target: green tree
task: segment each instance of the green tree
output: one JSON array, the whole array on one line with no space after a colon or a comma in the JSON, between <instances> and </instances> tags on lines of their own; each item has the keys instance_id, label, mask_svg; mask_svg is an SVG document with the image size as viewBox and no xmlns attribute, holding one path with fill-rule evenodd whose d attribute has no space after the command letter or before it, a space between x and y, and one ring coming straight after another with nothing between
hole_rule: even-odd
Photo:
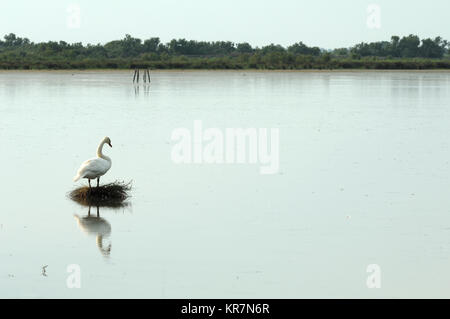
<instances>
[{"instance_id":1,"label":"green tree","mask_svg":"<svg viewBox=\"0 0 450 319\"><path fill-rule=\"evenodd\" d=\"M391 39L391 43L389 49L389 55L396 57L399 57L401 53L400 54L399 46L400 38L397 36L392 36Z\"/></svg>"},{"instance_id":2,"label":"green tree","mask_svg":"<svg viewBox=\"0 0 450 319\"><path fill-rule=\"evenodd\" d=\"M160 44L160 38L158 37L152 37L152 38L145 40L143 46L143 51L146 52L157 52L159 44Z\"/></svg>"},{"instance_id":3,"label":"green tree","mask_svg":"<svg viewBox=\"0 0 450 319\"><path fill-rule=\"evenodd\" d=\"M447 42L445 41L440 37L436 37L434 40L427 38L429 39L424 39L422 40L422 44L419 50L420 54L421 57L430 58L442 58L444 55L446 50Z\"/></svg>"},{"instance_id":4,"label":"green tree","mask_svg":"<svg viewBox=\"0 0 450 319\"><path fill-rule=\"evenodd\" d=\"M420 40L418 36L414 35L410 35L402 38L399 43L398 47L400 51L400 56L405 57L415 57L419 56L419 50Z\"/></svg>"},{"instance_id":5,"label":"green tree","mask_svg":"<svg viewBox=\"0 0 450 319\"><path fill-rule=\"evenodd\" d=\"M237 52L242 53L251 53L253 52L253 48L252 47L249 43L245 42L243 43L238 43L237 46Z\"/></svg>"},{"instance_id":6,"label":"green tree","mask_svg":"<svg viewBox=\"0 0 450 319\"><path fill-rule=\"evenodd\" d=\"M310 55L316 56L320 55L320 48L316 47L309 47L302 42L298 42L288 47L288 52L295 54Z\"/></svg>"}]
</instances>

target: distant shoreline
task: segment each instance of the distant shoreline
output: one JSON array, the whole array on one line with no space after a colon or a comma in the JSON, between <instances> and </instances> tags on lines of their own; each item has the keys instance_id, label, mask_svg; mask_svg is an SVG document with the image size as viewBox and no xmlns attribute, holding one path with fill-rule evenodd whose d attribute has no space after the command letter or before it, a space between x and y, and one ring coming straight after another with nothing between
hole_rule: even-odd
<instances>
[{"instance_id":1,"label":"distant shoreline","mask_svg":"<svg viewBox=\"0 0 450 319\"><path fill-rule=\"evenodd\" d=\"M352 70L450 70L450 58L436 59L371 59L369 58L357 60L345 59L332 59L326 62L321 60L310 62L304 65L300 66L294 64L276 65L269 67L263 64L250 65L243 63L239 63L235 61L230 61L225 58L220 61L213 59L206 58L202 59L194 58L186 58L186 61L180 62L170 61L164 62L160 61L156 62L152 62L137 60L97 60L91 59L84 61L63 61L59 60L33 61L10 61L4 64L0 59L0 70L133 70L138 69L161 70L173 70L177 71L188 70L231 70L244 71L248 70L269 71L276 70L291 71L309 71Z\"/></svg>"},{"instance_id":2,"label":"distant shoreline","mask_svg":"<svg viewBox=\"0 0 450 319\"><path fill-rule=\"evenodd\" d=\"M276 73L274 72L283 73L351 73L374 72L372 73L381 72L415 72L419 73L446 72L450 72L450 69L375 69L362 69L358 68L358 69L283 69L210 69L151 69L150 71L154 73L165 72L231 72L239 72L243 73L247 72L256 73ZM112 69L102 68L100 69L0 69L0 73L36 73L40 72L59 73L71 73L76 72L80 73L99 72L133 73L134 69Z\"/></svg>"},{"instance_id":3,"label":"distant shoreline","mask_svg":"<svg viewBox=\"0 0 450 319\"><path fill-rule=\"evenodd\" d=\"M90 44L59 42L52 41L35 43L26 38L21 38L11 33L4 36L4 41L0 40L0 69L77 70L100 69L128 70L132 69L169 70L339 70L419 70L450 69L450 43L441 37L421 39L416 35L411 34L403 37L392 36L390 40L367 43L362 42L348 48L322 49L316 46L311 47L300 41L286 47L273 43L260 47L252 47L248 42L238 43L227 41L203 41L180 39L173 39L169 42L163 44L157 36L144 40L127 35L123 39L111 41L105 44Z\"/></svg>"}]
</instances>

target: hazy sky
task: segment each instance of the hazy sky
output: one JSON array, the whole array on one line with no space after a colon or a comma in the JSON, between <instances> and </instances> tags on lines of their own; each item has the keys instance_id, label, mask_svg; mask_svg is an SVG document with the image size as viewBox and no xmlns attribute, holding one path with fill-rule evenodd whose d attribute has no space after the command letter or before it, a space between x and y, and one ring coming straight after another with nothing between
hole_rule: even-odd
<instances>
[{"instance_id":1,"label":"hazy sky","mask_svg":"<svg viewBox=\"0 0 450 319\"><path fill-rule=\"evenodd\" d=\"M63 0L1 0L0 13L0 36L11 32L36 42L52 40L64 40L68 42L103 43L124 37L127 33L143 39L158 35L164 43L173 38L182 38L200 40L229 40L235 42L247 42L259 46L272 43L286 45L301 41L307 44L325 48L346 47L362 41L388 40L394 34L402 36L413 33L423 37L434 37L439 35L450 41L450 0L383 0L375 1L353 0L230 0L226 1L204 0ZM368 28L367 23L368 14L367 9L370 4L378 4L380 9L380 28ZM79 20L77 19L76 8L80 8ZM75 10L69 11L71 4Z\"/></svg>"}]
</instances>

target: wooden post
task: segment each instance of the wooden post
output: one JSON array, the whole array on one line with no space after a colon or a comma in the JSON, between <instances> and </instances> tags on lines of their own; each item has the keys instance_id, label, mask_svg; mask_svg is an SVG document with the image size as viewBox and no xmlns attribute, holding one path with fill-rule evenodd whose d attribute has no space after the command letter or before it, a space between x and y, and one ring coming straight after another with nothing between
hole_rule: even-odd
<instances>
[{"instance_id":1,"label":"wooden post","mask_svg":"<svg viewBox=\"0 0 450 319\"><path fill-rule=\"evenodd\" d=\"M147 68L146 72L147 71L148 80L149 84L151 82L150 77L149 69Z\"/></svg>"},{"instance_id":2,"label":"wooden post","mask_svg":"<svg viewBox=\"0 0 450 319\"><path fill-rule=\"evenodd\" d=\"M136 78L137 70L136 69L134 70L133 83L134 83Z\"/></svg>"},{"instance_id":3,"label":"wooden post","mask_svg":"<svg viewBox=\"0 0 450 319\"><path fill-rule=\"evenodd\" d=\"M144 69L143 80L145 84L146 82L146 74Z\"/></svg>"},{"instance_id":4,"label":"wooden post","mask_svg":"<svg viewBox=\"0 0 450 319\"><path fill-rule=\"evenodd\" d=\"M137 83L139 83L139 69L137 69Z\"/></svg>"}]
</instances>

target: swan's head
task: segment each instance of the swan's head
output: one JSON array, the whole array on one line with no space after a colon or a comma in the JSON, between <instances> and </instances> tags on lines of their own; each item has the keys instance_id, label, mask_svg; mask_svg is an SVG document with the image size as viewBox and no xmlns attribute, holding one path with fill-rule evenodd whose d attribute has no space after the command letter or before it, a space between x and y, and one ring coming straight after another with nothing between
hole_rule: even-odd
<instances>
[{"instance_id":1,"label":"swan's head","mask_svg":"<svg viewBox=\"0 0 450 319\"><path fill-rule=\"evenodd\" d=\"M105 137L103 141L103 142L107 144L111 147L112 147L111 140L109 137Z\"/></svg>"}]
</instances>

